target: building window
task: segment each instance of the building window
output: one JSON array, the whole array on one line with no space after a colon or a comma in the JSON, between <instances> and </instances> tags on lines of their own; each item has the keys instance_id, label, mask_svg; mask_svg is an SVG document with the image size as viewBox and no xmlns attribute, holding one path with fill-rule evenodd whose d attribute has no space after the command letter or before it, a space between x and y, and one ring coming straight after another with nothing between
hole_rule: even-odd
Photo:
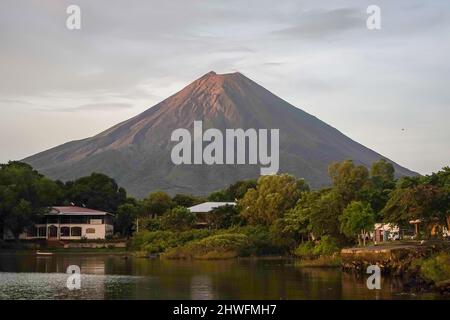
<instances>
[{"instance_id":1,"label":"building window","mask_svg":"<svg viewBox=\"0 0 450 320\"><path fill-rule=\"evenodd\" d=\"M60 231L60 235L63 237L69 237L70 235L70 228L68 227L61 227Z\"/></svg>"},{"instance_id":2,"label":"building window","mask_svg":"<svg viewBox=\"0 0 450 320\"><path fill-rule=\"evenodd\" d=\"M36 224L46 224L47 222L47 220L46 216L38 216L36 222Z\"/></svg>"},{"instance_id":3,"label":"building window","mask_svg":"<svg viewBox=\"0 0 450 320\"><path fill-rule=\"evenodd\" d=\"M70 224L71 222L70 216L65 216L61 217L61 224Z\"/></svg>"},{"instance_id":4,"label":"building window","mask_svg":"<svg viewBox=\"0 0 450 320\"><path fill-rule=\"evenodd\" d=\"M95 229L93 228L87 228L86 230L86 234L95 234Z\"/></svg>"},{"instance_id":5,"label":"building window","mask_svg":"<svg viewBox=\"0 0 450 320\"><path fill-rule=\"evenodd\" d=\"M80 216L72 216L71 219L71 223L74 224L85 224L86 222L86 217Z\"/></svg>"},{"instance_id":6,"label":"building window","mask_svg":"<svg viewBox=\"0 0 450 320\"><path fill-rule=\"evenodd\" d=\"M36 237L37 235L37 228L33 226L34 227L29 228L27 231L27 237Z\"/></svg>"},{"instance_id":7,"label":"building window","mask_svg":"<svg viewBox=\"0 0 450 320\"><path fill-rule=\"evenodd\" d=\"M39 227L38 230L38 236L41 237L46 237L46 227Z\"/></svg>"},{"instance_id":8,"label":"building window","mask_svg":"<svg viewBox=\"0 0 450 320\"><path fill-rule=\"evenodd\" d=\"M71 236L80 237L81 237L82 230L81 227L72 227L71 230Z\"/></svg>"},{"instance_id":9,"label":"building window","mask_svg":"<svg viewBox=\"0 0 450 320\"><path fill-rule=\"evenodd\" d=\"M58 217L52 216L48 216L47 219L47 223L58 223Z\"/></svg>"}]
</instances>

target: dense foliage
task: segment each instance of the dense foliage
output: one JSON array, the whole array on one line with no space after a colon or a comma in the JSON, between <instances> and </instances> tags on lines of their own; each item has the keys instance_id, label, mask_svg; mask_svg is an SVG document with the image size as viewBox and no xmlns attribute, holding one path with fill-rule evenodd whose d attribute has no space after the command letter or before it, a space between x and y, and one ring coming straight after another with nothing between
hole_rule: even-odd
<instances>
[{"instance_id":1,"label":"dense foliage","mask_svg":"<svg viewBox=\"0 0 450 320\"><path fill-rule=\"evenodd\" d=\"M436 225L444 226L448 225L450 213L450 168L446 166L443 170L428 176L415 177L411 178L402 178L398 180L395 188L391 193L389 198L382 212L385 220L402 225L407 225L410 220L420 219L425 227L423 231L425 235L429 235L432 229Z\"/></svg>"},{"instance_id":2,"label":"dense foliage","mask_svg":"<svg viewBox=\"0 0 450 320\"><path fill-rule=\"evenodd\" d=\"M429 258L419 260L415 263L420 267L420 273L425 279L430 280L434 282L438 282L443 281L450 279L450 254L445 252L441 252Z\"/></svg>"},{"instance_id":3,"label":"dense foliage","mask_svg":"<svg viewBox=\"0 0 450 320\"><path fill-rule=\"evenodd\" d=\"M292 176L285 174L280 175L268 176L260 177L255 188L248 189L243 198L239 200L238 205L241 209L241 215L247 220L249 224L257 224L270 225L278 218L282 217L285 211L293 207L300 197L302 191L308 190L308 187L303 179L297 180Z\"/></svg>"},{"instance_id":4,"label":"dense foliage","mask_svg":"<svg viewBox=\"0 0 450 320\"><path fill-rule=\"evenodd\" d=\"M349 160L329 165L329 173L332 183L330 187L311 191L305 181L286 174L263 176L256 180L239 181L225 189L214 192L205 198L192 195L178 194L173 197L162 191L155 191L142 200L127 197L125 190L119 187L113 179L98 173L65 183L52 181L39 174L26 164L14 162L0 166L0 230L7 225L16 237L51 206L60 204L85 206L115 213L115 229L120 237L132 237L133 246L136 250L153 253L165 252L172 257L224 257L238 255L291 254L303 257L314 257L332 255L342 246L365 242L367 233L373 231L374 222L396 223L402 227L411 227L410 220L420 221L422 238L440 234L444 227L448 227L450 212L450 167L428 176L406 177L395 180L393 166L383 159L372 164L370 170ZM213 210L205 216L207 229L198 229L197 217L186 208L205 201L236 201L236 206L223 206Z\"/></svg>"},{"instance_id":5,"label":"dense foliage","mask_svg":"<svg viewBox=\"0 0 450 320\"><path fill-rule=\"evenodd\" d=\"M61 190L57 184L41 175L30 166L26 164L17 162L11 162L0 166L0 236L6 226L12 232L13 236L17 238L24 228L37 221L40 215L45 213L50 205L61 199L62 195Z\"/></svg>"},{"instance_id":6,"label":"dense foliage","mask_svg":"<svg viewBox=\"0 0 450 320\"><path fill-rule=\"evenodd\" d=\"M375 222L374 213L370 205L366 203L366 204L360 201L352 201L344 210L342 215L339 217L340 225L340 229L343 234L348 237L351 238L357 237L359 242L361 235L361 237L365 243L365 236L366 232L372 229Z\"/></svg>"},{"instance_id":7,"label":"dense foliage","mask_svg":"<svg viewBox=\"0 0 450 320\"><path fill-rule=\"evenodd\" d=\"M68 205L73 204L79 206L84 206L93 209L103 210L109 212L116 212L119 206L126 201L126 193L125 189L118 186L115 180L103 174L97 173L93 173L89 176L80 178L72 182L73 181L66 182L62 188L64 192L65 204Z\"/></svg>"}]
</instances>

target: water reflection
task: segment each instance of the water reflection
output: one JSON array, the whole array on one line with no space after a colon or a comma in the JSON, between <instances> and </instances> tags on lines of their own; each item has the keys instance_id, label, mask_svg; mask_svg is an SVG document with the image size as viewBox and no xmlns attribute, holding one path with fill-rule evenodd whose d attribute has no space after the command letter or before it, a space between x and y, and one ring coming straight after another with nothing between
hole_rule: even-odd
<instances>
[{"instance_id":1,"label":"water reflection","mask_svg":"<svg viewBox=\"0 0 450 320\"><path fill-rule=\"evenodd\" d=\"M389 278L383 277L381 290L368 290L365 283L365 278L343 273L339 269L305 268L296 267L292 262L283 260L238 260L216 261L170 261L127 258L115 255L74 255L65 254L46 257L38 257L34 255L10 255L0 254L0 299L400 299L433 298L433 296L402 295L401 284ZM66 288L67 275L66 270L69 265L78 265L81 269L81 290L71 291Z\"/></svg>"},{"instance_id":2,"label":"water reflection","mask_svg":"<svg viewBox=\"0 0 450 320\"><path fill-rule=\"evenodd\" d=\"M212 286L212 282L210 276L204 275L201 275L197 276L193 276L191 279L191 294L190 298L193 300L209 300L216 299L216 295L214 294Z\"/></svg>"}]
</instances>

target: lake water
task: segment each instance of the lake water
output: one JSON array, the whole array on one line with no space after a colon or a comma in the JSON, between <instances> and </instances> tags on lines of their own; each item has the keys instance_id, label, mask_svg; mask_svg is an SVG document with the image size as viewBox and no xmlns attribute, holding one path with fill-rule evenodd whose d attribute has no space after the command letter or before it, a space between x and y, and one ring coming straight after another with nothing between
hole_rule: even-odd
<instances>
[{"instance_id":1,"label":"lake water","mask_svg":"<svg viewBox=\"0 0 450 320\"><path fill-rule=\"evenodd\" d=\"M217 261L182 261L152 260L140 258L127 258L116 255L95 255L63 254L45 257L32 255L2 253L0 257L0 299L278 299L431 299L440 297L430 295L402 294L401 283L390 278L382 277L382 290L368 290L366 286L366 278L354 276L333 268L301 268L292 260L252 260L248 259ZM81 289L71 291L65 286L68 276L65 272L69 265L78 265L81 269Z\"/></svg>"}]
</instances>

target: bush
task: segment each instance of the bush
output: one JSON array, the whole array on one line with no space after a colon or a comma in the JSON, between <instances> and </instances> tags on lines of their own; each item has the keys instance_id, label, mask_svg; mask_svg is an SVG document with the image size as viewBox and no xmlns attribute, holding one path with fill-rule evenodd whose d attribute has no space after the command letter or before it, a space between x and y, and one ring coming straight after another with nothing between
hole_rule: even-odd
<instances>
[{"instance_id":1,"label":"bush","mask_svg":"<svg viewBox=\"0 0 450 320\"><path fill-rule=\"evenodd\" d=\"M278 219L270 226L269 233L270 240L274 246L280 247L280 250L286 253L292 253L293 249L295 249L298 244L298 242L300 235L293 231L288 224L286 219L282 218Z\"/></svg>"},{"instance_id":2,"label":"bush","mask_svg":"<svg viewBox=\"0 0 450 320\"><path fill-rule=\"evenodd\" d=\"M155 231L161 230L161 225L160 218L155 218L145 217L139 219L139 228L140 230Z\"/></svg>"},{"instance_id":3,"label":"bush","mask_svg":"<svg viewBox=\"0 0 450 320\"><path fill-rule=\"evenodd\" d=\"M328 236L324 236L315 244L311 241L305 242L298 246L294 253L298 257L305 259L311 259L323 256L331 256L340 250L339 246L334 238Z\"/></svg>"},{"instance_id":4,"label":"bush","mask_svg":"<svg viewBox=\"0 0 450 320\"><path fill-rule=\"evenodd\" d=\"M283 251L279 246L272 244L274 243L270 240L269 231L269 227L260 225L250 225L242 227L235 227L230 229L218 231L221 233L230 233L241 234L246 235L249 239L249 243L247 247L242 249L240 253L241 256L260 255L278 254Z\"/></svg>"},{"instance_id":5,"label":"bush","mask_svg":"<svg viewBox=\"0 0 450 320\"><path fill-rule=\"evenodd\" d=\"M446 253L441 253L430 258L419 261L420 268L420 272L423 277L429 280L436 282L442 281L450 279L450 254Z\"/></svg>"},{"instance_id":6,"label":"bush","mask_svg":"<svg viewBox=\"0 0 450 320\"><path fill-rule=\"evenodd\" d=\"M183 245L191 241L199 240L207 237L212 235L211 231L207 229L195 229L191 230L178 233L178 244Z\"/></svg>"},{"instance_id":7,"label":"bush","mask_svg":"<svg viewBox=\"0 0 450 320\"><path fill-rule=\"evenodd\" d=\"M241 251L245 249L249 244L249 238L243 234L237 234L229 233L227 234L217 234L200 240L192 241L185 245L180 247L174 248L168 251L168 252L162 256L169 259L222 259L231 258L239 256Z\"/></svg>"},{"instance_id":8,"label":"bush","mask_svg":"<svg viewBox=\"0 0 450 320\"><path fill-rule=\"evenodd\" d=\"M305 259L310 259L314 258L314 254L313 252L314 248L314 244L312 241L308 241L301 244L295 249L294 253L297 257Z\"/></svg>"},{"instance_id":9,"label":"bush","mask_svg":"<svg viewBox=\"0 0 450 320\"><path fill-rule=\"evenodd\" d=\"M132 242L132 246L135 250L147 253L160 253L176 247L183 247L178 250L179 255L185 254L190 255L183 246L188 245L195 241L208 238L215 246L219 240L228 241L235 240L239 237L246 239L245 245L236 245L235 248L227 253L227 258L233 250L233 255L245 256L256 255L278 254L282 252L282 248L273 244L270 240L269 235L269 228L266 226L246 226L242 227L236 227L213 231L205 229L196 229L180 232L168 230L164 231L142 231L134 235ZM211 249L216 252L218 257L223 254L223 250L219 250ZM198 249L190 247L188 251L193 250L197 253ZM176 250L171 250L171 255L175 255ZM220 238L212 238L216 236ZM217 257L213 254L214 258Z\"/></svg>"},{"instance_id":10,"label":"bush","mask_svg":"<svg viewBox=\"0 0 450 320\"><path fill-rule=\"evenodd\" d=\"M173 243L176 235L170 231L143 231L134 235L132 244L135 249L145 251L149 253L157 253L163 251L168 248L176 244Z\"/></svg>"},{"instance_id":11,"label":"bush","mask_svg":"<svg viewBox=\"0 0 450 320\"><path fill-rule=\"evenodd\" d=\"M169 230L179 230L177 231L187 230L191 229L194 225L195 219L195 215L188 210L187 208L179 206L169 210L165 213L163 215L160 220L161 228Z\"/></svg>"},{"instance_id":12,"label":"bush","mask_svg":"<svg viewBox=\"0 0 450 320\"><path fill-rule=\"evenodd\" d=\"M211 235L211 232L208 230L190 230L182 232L164 231L143 231L135 234L132 241L132 245L135 250L143 251L147 253L158 253L166 251L167 249L183 245L190 241L201 239Z\"/></svg>"},{"instance_id":13,"label":"bush","mask_svg":"<svg viewBox=\"0 0 450 320\"><path fill-rule=\"evenodd\" d=\"M234 225L240 225L242 221L240 216L236 207L231 205L226 205L213 209L207 216L207 220L209 224L212 228L218 229L225 228L229 228Z\"/></svg>"},{"instance_id":14,"label":"bush","mask_svg":"<svg viewBox=\"0 0 450 320\"><path fill-rule=\"evenodd\" d=\"M314 247L313 254L317 256L330 256L334 254L335 253L340 251L340 249L335 239L329 236L323 236L320 240L318 244Z\"/></svg>"}]
</instances>

